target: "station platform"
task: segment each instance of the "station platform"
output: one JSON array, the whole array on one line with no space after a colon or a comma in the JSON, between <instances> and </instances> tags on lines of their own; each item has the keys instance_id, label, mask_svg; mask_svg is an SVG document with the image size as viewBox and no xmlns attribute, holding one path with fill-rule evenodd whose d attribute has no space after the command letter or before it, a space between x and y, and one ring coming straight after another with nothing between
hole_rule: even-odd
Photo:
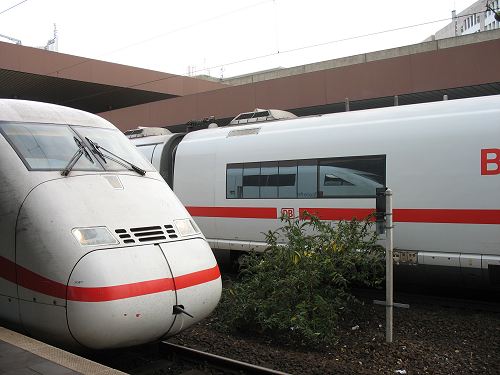
<instances>
[{"instance_id":1,"label":"station platform","mask_svg":"<svg viewBox=\"0 0 500 375\"><path fill-rule=\"evenodd\" d=\"M126 373L105 366L49 345L42 342L25 336L19 333L0 327L0 375L76 375L80 374L91 375L122 375Z\"/></svg>"}]
</instances>

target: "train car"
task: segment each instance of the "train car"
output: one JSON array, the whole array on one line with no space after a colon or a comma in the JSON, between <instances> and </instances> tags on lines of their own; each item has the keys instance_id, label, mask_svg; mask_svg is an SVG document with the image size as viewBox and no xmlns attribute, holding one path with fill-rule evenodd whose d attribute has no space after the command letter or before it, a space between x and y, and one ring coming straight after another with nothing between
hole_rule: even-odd
<instances>
[{"instance_id":1,"label":"train car","mask_svg":"<svg viewBox=\"0 0 500 375\"><path fill-rule=\"evenodd\" d=\"M217 306L221 293L221 279L217 263L205 238L184 207L152 165L146 162L123 134L110 123L96 115L56 105L18 100L0 100L0 238L0 323L54 344L74 348L107 349L147 343L175 334L205 317Z\"/></svg>"},{"instance_id":2,"label":"train car","mask_svg":"<svg viewBox=\"0 0 500 375\"><path fill-rule=\"evenodd\" d=\"M180 135L137 138L133 141L163 174L168 174L175 192L199 225L213 249L228 251L260 251L266 248L264 233L279 227L281 214L297 216L307 210L325 220L362 219L375 210L375 189L389 187L394 193L395 250L396 274L415 282L429 281L455 285L500 285L500 140L500 95L350 112L261 123L222 127L191 132L179 140ZM166 154L170 163L157 163L164 158ZM176 146L168 147L173 138Z\"/></svg>"}]
</instances>

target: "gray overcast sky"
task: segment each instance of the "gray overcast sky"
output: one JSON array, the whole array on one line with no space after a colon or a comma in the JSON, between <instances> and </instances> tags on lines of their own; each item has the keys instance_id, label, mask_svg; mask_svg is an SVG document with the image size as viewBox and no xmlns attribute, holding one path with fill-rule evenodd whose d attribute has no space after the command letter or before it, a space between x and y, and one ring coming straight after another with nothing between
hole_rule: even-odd
<instances>
[{"instance_id":1,"label":"gray overcast sky","mask_svg":"<svg viewBox=\"0 0 500 375\"><path fill-rule=\"evenodd\" d=\"M160 0L29 0L0 15L0 33L21 40L24 46L44 46L52 36L55 22L58 32L58 52L172 73L186 75L190 69L197 74L209 74L214 77L227 77L281 66L288 67L420 42L450 22L452 9L461 12L475 0L360 0L354 1L314 0L192 0L188 1ZM348 38L426 23L444 19L444 21L376 35L341 41ZM18 0L0 0L0 12L22 1ZM301 48L323 43L323 47ZM269 56L264 58L252 59L260 56ZM246 59L252 60L233 64Z\"/></svg>"}]
</instances>

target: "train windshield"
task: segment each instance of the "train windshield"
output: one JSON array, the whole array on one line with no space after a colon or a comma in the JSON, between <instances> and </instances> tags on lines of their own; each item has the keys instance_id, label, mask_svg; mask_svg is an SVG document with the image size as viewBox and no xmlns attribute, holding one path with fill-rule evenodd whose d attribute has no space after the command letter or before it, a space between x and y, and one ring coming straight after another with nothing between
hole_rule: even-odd
<instances>
[{"instance_id":1,"label":"train windshield","mask_svg":"<svg viewBox=\"0 0 500 375\"><path fill-rule=\"evenodd\" d=\"M44 171L53 170L64 170L68 165L79 149L80 142L90 151L80 158L70 170L89 171L99 171L110 170L114 171L130 169L125 162L120 164L108 159L100 161L91 151L91 146L85 141L86 137L120 157L141 168L150 171L154 168L148 164L126 137L118 129L109 129L75 126L48 124L24 123L0 123L0 131L9 142L26 165L28 169Z\"/></svg>"},{"instance_id":2,"label":"train windshield","mask_svg":"<svg viewBox=\"0 0 500 375\"><path fill-rule=\"evenodd\" d=\"M61 170L66 167L79 148L74 138L75 134L68 126L26 123L5 123L0 125L3 134L30 170ZM72 170L103 170L102 166L94 160L86 157L80 157L76 163Z\"/></svg>"},{"instance_id":3,"label":"train windshield","mask_svg":"<svg viewBox=\"0 0 500 375\"><path fill-rule=\"evenodd\" d=\"M150 171L153 170L151 164L147 163L142 155L138 151L134 145L119 131L115 129L94 128L86 127L74 127L74 129L82 138L87 139L87 142L92 142L104 150L105 159L99 161L103 162L105 169L114 171L127 169L123 164L106 157L106 152L121 159L127 164L132 164L142 169Z\"/></svg>"}]
</instances>

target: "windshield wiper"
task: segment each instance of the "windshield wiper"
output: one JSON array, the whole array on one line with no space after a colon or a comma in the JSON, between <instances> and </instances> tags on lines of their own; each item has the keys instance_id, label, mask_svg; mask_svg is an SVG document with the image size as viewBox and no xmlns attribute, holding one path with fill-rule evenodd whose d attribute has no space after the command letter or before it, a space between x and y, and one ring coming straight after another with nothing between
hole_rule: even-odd
<instances>
[{"instance_id":1,"label":"windshield wiper","mask_svg":"<svg viewBox=\"0 0 500 375\"><path fill-rule=\"evenodd\" d=\"M118 164L123 166L130 170L132 170L143 176L146 174L146 171L140 168L134 164L116 155L110 151L94 142L87 137L85 138L92 148L92 151L97 155L106 163L106 158L113 161ZM106 152L108 154L104 154L102 151Z\"/></svg>"},{"instance_id":2,"label":"windshield wiper","mask_svg":"<svg viewBox=\"0 0 500 375\"><path fill-rule=\"evenodd\" d=\"M94 162L92 158L88 152L85 146L78 138L74 137L73 137L76 144L77 144L78 148L78 149L68 163L65 168L61 171L61 175L63 176L67 176L74 166L78 161L82 155L85 155L88 160L92 162L93 165L95 163Z\"/></svg>"}]
</instances>

